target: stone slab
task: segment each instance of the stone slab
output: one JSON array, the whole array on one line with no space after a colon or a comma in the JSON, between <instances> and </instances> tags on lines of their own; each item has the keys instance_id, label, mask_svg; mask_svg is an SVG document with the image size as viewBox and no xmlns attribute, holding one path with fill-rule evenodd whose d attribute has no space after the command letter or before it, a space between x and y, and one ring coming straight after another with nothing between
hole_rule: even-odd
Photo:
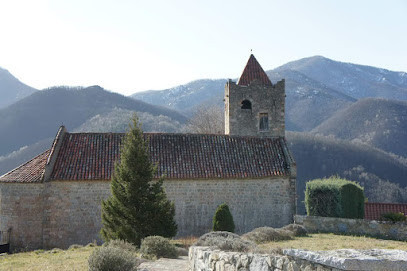
<instances>
[{"instance_id":1,"label":"stone slab","mask_svg":"<svg viewBox=\"0 0 407 271\"><path fill-rule=\"evenodd\" d=\"M286 249L282 251L286 255L325 265L331 267L343 270L407 270L407 252L402 250L373 249L368 250L343 249L327 251L311 251L296 249Z\"/></svg>"}]
</instances>

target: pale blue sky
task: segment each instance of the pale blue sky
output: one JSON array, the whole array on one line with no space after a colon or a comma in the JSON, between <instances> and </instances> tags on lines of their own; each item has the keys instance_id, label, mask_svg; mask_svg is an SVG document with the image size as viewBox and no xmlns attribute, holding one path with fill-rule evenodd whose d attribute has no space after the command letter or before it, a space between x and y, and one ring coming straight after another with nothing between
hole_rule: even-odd
<instances>
[{"instance_id":1,"label":"pale blue sky","mask_svg":"<svg viewBox=\"0 0 407 271\"><path fill-rule=\"evenodd\" d=\"M64 1L28 0L0 0L0 66L8 70L26 84L40 89L55 85L99 85L107 89L127 95L141 90L166 88L204 78L235 78L241 75L251 49L265 70L272 69L287 62L314 55L320 55L336 60L374 66L399 71L407 71L407 0L369 1L331 1L327 0L267 1L211 1L182 1L68 0Z\"/></svg>"}]
</instances>

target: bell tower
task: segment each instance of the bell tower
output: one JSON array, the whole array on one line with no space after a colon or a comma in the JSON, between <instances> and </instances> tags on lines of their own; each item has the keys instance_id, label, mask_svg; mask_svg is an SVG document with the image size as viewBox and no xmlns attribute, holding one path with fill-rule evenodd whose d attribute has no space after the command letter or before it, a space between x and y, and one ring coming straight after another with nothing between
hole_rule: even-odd
<instances>
[{"instance_id":1,"label":"bell tower","mask_svg":"<svg viewBox=\"0 0 407 271\"><path fill-rule=\"evenodd\" d=\"M237 84L229 79L225 87L225 134L230 135L270 137L285 137L285 83L284 79L273 85L270 80L252 53Z\"/></svg>"}]
</instances>

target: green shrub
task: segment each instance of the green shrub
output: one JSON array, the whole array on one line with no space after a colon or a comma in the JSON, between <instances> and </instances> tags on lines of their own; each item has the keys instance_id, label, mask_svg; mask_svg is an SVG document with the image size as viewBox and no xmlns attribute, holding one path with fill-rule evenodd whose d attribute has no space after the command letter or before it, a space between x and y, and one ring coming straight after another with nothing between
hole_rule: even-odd
<instances>
[{"instance_id":1,"label":"green shrub","mask_svg":"<svg viewBox=\"0 0 407 271\"><path fill-rule=\"evenodd\" d=\"M127 250L116 247L107 246L103 246L99 248L96 248L90 256L88 260L89 271L121 271L136 270L139 263L138 259L134 256L136 255Z\"/></svg>"},{"instance_id":2,"label":"green shrub","mask_svg":"<svg viewBox=\"0 0 407 271\"><path fill-rule=\"evenodd\" d=\"M158 258L164 257L167 258L177 258L177 250L175 246L176 245L171 244L169 240L169 239L159 236L149 236L142 240L140 248L140 252L144 255L154 256Z\"/></svg>"},{"instance_id":3,"label":"green shrub","mask_svg":"<svg viewBox=\"0 0 407 271\"><path fill-rule=\"evenodd\" d=\"M244 240L238 235L230 232L224 231L217 231L215 232L210 232L202 235L194 245L197 246L205 246L216 247L222 250L226 251L230 251L247 252L253 250L256 246L256 244L249 240Z\"/></svg>"},{"instance_id":4,"label":"green shrub","mask_svg":"<svg viewBox=\"0 0 407 271\"><path fill-rule=\"evenodd\" d=\"M271 227L259 227L243 235L242 238L252 241L256 243L263 243L267 242L276 241L291 240L292 238L293 233L290 231L282 229L275 229Z\"/></svg>"},{"instance_id":5,"label":"green shrub","mask_svg":"<svg viewBox=\"0 0 407 271\"><path fill-rule=\"evenodd\" d=\"M394 212L390 212L388 213L382 214L382 219L386 221L397 222L401 222L406 221L406 217L404 213L400 212L396 213Z\"/></svg>"},{"instance_id":6,"label":"green shrub","mask_svg":"<svg viewBox=\"0 0 407 271\"><path fill-rule=\"evenodd\" d=\"M231 232L233 233L235 229L235 226L232 215L227 204L223 203L217 207L215 214L213 218L213 231L226 231Z\"/></svg>"},{"instance_id":7,"label":"green shrub","mask_svg":"<svg viewBox=\"0 0 407 271\"><path fill-rule=\"evenodd\" d=\"M327 179L318 179L307 182L305 193L305 203L308 216L341 217L344 218L358 218L363 219L364 215L364 201L365 199L362 187L354 182L336 177L331 177Z\"/></svg>"}]
</instances>

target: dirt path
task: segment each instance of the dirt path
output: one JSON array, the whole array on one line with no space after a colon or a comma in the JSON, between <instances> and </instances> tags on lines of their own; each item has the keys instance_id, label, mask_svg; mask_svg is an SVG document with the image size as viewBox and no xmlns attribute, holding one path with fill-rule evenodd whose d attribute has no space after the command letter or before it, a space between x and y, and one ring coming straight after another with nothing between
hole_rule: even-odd
<instances>
[{"instance_id":1,"label":"dirt path","mask_svg":"<svg viewBox=\"0 0 407 271\"><path fill-rule=\"evenodd\" d=\"M161 258L157 261L145 262L140 265L137 270L142 271L188 271L189 269L189 265L188 256L182 256L177 259L173 259Z\"/></svg>"}]
</instances>

